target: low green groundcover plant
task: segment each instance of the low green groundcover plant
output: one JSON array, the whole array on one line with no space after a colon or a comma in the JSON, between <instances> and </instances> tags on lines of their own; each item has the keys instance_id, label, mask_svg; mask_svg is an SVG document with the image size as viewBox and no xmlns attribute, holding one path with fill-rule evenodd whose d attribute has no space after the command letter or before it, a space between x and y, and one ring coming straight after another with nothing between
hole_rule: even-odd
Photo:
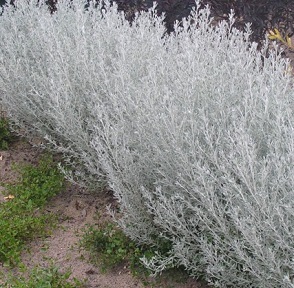
<instances>
[{"instance_id":1,"label":"low green groundcover plant","mask_svg":"<svg viewBox=\"0 0 294 288\"><path fill-rule=\"evenodd\" d=\"M5 185L6 189L5 194L5 201L0 203L0 262L11 265L18 263L21 251L27 241L36 237L47 235L49 227L48 223L53 224L53 216L48 214L41 214L42 209L49 199L60 192L63 186L64 178L60 173L54 163L51 156L44 156L37 167L30 165L17 168L21 175L19 183Z\"/></svg>"},{"instance_id":2,"label":"low green groundcover plant","mask_svg":"<svg viewBox=\"0 0 294 288\"><path fill-rule=\"evenodd\" d=\"M4 117L0 117L0 150L4 150L8 149L8 146L10 142L11 142L13 137L9 129L9 125L8 120Z\"/></svg>"},{"instance_id":3,"label":"low green groundcover plant","mask_svg":"<svg viewBox=\"0 0 294 288\"><path fill-rule=\"evenodd\" d=\"M152 273L152 271L146 268L142 263L141 258L150 259L160 253L163 255L167 254L171 247L171 243L163 239L157 239L158 246L150 247L143 245L138 245L123 233L123 232L114 222L105 222L94 226L90 226L85 229L83 236L80 242L80 247L90 252L92 263L100 267L101 271L104 272L108 271L122 265L129 268L133 276L137 277L145 284L149 286L158 283L166 277L175 282L182 282L187 279L188 275L181 267L177 267L177 269L171 269L167 270L163 277L155 277L152 282L149 277ZM177 277L172 277L173 275Z\"/></svg>"},{"instance_id":4,"label":"low green groundcover plant","mask_svg":"<svg viewBox=\"0 0 294 288\"><path fill-rule=\"evenodd\" d=\"M135 241L131 241L114 223L104 223L95 226L91 226L85 229L80 245L86 250L91 252L91 261L101 267L101 270L104 272L117 266L123 263L129 263L131 270L135 275L143 266L140 259L144 255L150 258L155 255L153 250L146 247L136 245ZM145 271L148 275L147 269Z\"/></svg>"},{"instance_id":5,"label":"low green groundcover plant","mask_svg":"<svg viewBox=\"0 0 294 288\"><path fill-rule=\"evenodd\" d=\"M58 268L54 266L49 266L51 267L45 268L35 267L30 273L28 278L20 277L7 277L8 279L5 284L0 287L7 288L12 288L10 287L17 288L80 288L85 287L84 283L74 278L72 281L68 281L71 274L70 272L63 273L59 272Z\"/></svg>"}]
</instances>

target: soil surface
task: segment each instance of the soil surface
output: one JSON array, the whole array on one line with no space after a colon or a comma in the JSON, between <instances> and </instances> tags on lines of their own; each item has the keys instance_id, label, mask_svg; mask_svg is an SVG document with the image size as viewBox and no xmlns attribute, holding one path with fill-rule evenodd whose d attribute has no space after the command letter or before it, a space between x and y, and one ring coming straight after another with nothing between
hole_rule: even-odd
<instances>
[{"instance_id":1,"label":"soil surface","mask_svg":"<svg viewBox=\"0 0 294 288\"><path fill-rule=\"evenodd\" d=\"M32 242L28 244L28 250L23 252L22 260L26 267L30 269L36 266L45 267L49 267L52 263L59 268L61 272L72 271L71 278L76 278L80 280L86 280L86 288L130 288L156 287L193 288L204 288L205 286L193 279L188 278L183 282L177 283L177 279L169 280L164 278L158 283L151 285L144 286L141 280L132 276L127 266L116 267L113 271L102 273L100 268L90 263L90 256L88 252L81 250L79 243L84 228L99 221L110 220L106 206L114 201L113 197L109 193L100 191L95 192L91 192L67 182L67 188L49 202L46 208L47 213L54 213L58 215L59 223L50 236L44 239L36 239ZM12 163L28 163L36 165L43 152L40 148L34 147L23 140L19 140L11 146L9 150L5 151L0 151L0 182L11 183L16 182L19 175L12 168ZM17 269L10 269L0 266L0 272L12 272L17 275ZM4 196L1 193L5 189L0 186L0 202ZM101 217L97 220L97 213ZM154 282L150 277L150 283Z\"/></svg>"}]
</instances>

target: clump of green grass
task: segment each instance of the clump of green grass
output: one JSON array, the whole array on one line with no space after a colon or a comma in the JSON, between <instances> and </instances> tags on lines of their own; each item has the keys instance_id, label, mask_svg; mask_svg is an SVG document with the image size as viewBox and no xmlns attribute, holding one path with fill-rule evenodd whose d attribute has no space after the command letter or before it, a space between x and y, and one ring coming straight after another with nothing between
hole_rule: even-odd
<instances>
[{"instance_id":1,"label":"clump of green grass","mask_svg":"<svg viewBox=\"0 0 294 288\"><path fill-rule=\"evenodd\" d=\"M71 281L68 280L71 274L70 272L60 273L58 267L52 266L48 268L41 268L35 267L30 273L28 278L20 277L9 277L5 284L0 287L7 288L13 287L16 288L74 288L80 288L85 287L83 282L75 278Z\"/></svg>"},{"instance_id":2,"label":"clump of green grass","mask_svg":"<svg viewBox=\"0 0 294 288\"><path fill-rule=\"evenodd\" d=\"M64 183L64 178L58 170L53 161L51 156L45 156L40 161L39 165L36 167L29 165L17 168L21 176L18 184L3 184L6 188L6 201L0 203L0 262L9 265L14 265L20 262L20 254L25 246L26 242L37 237L44 236L48 234L50 228L54 223L54 216L41 213L42 209L49 199L61 191Z\"/></svg>"}]
</instances>

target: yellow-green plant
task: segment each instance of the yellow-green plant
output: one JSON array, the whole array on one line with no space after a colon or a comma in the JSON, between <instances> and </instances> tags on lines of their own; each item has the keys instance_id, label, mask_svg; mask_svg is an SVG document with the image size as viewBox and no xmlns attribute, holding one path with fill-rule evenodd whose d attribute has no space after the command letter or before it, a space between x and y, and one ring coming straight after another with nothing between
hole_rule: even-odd
<instances>
[{"instance_id":1,"label":"yellow-green plant","mask_svg":"<svg viewBox=\"0 0 294 288\"><path fill-rule=\"evenodd\" d=\"M277 40L281 42L289 48L293 50L294 50L294 44L293 46L292 41L291 39L287 34L285 38L283 37L278 29L274 28L274 29L269 31L268 39L269 38L271 40Z\"/></svg>"}]
</instances>

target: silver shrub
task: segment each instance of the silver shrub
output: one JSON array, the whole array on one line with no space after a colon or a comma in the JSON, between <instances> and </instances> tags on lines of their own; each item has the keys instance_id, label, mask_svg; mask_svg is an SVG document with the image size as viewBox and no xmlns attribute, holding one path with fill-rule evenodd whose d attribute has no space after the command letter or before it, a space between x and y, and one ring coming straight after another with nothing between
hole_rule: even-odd
<instances>
[{"instance_id":1,"label":"silver shrub","mask_svg":"<svg viewBox=\"0 0 294 288\"><path fill-rule=\"evenodd\" d=\"M31 138L35 136L46 138L55 148L69 156L68 161L71 162L73 158L79 162L89 164L88 169L94 174L100 171L97 162L89 163L87 159L96 157L89 145L93 118L92 107L96 102L96 94L103 90L103 71L99 72L99 57L99 52L103 55L107 45L99 48L96 41L92 43L91 38L101 39L99 33L99 20L95 29L94 17L88 17L81 5L75 5L79 1L74 1L75 10L71 9L67 1L59 1L58 12L51 16L46 5L41 1L16 1L17 11L12 7L6 8L4 13L0 20L0 52L0 87L2 103L12 118L18 125L20 133ZM105 24L105 29L100 34L107 33L109 29Z\"/></svg>"},{"instance_id":2,"label":"silver shrub","mask_svg":"<svg viewBox=\"0 0 294 288\"><path fill-rule=\"evenodd\" d=\"M0 19L0 95L1 103L17 125L19 133L31 138L35 136L46 138L56 150L68 156L67 161L75 165L76 174L88 184L99 181L104 176L97 153L90 145L93 132L93 124L104 117L107 110L112 110L108 100L110 94L114 91L121 76L116 63L118 57L124 57L124 48L133 50L133 56L150 58L157 48L155 44L151 49L147 47L142 52L143 40L150 37L150 43L155 42L159 45L165 27L160 27L160 21L154 26L150 21L152 17L147 15L140 20L140 26L132 29L123 16L117 12L116 6L110 7L110 3L94 8L92 1L86 12L84 8L87 1L74 0L70 3L66 0L58 1L58 12L50 15L44 1L31 0L27 1L16 1L17 9L6 7ZM134 71L139 79L145 68L141 65L141 70ZM159 35L157 39L151 39L155 32ZM137 41L137 47L131 43ZM144 30L150 26L150 31Z\"/></svg>"},{"instance_id":3,"label":"silver shrub","mask_svg":"<svg viewBox=\"0 0 294 288\"><path fill-rule=\"evenodd\" d=\"M232 23L220 23L215 29L209 26L208 10L195 12L193 18L197 20L188 32L189 21L185 22L183 30L176 28L177 37L171 37L165 41L166 52L160 48L154 56L159 58L156 65L147 67L146 78L137 79L129 73L122 73L121 92L112 95L117 110L113 111L117 118L115 122L108 121L104 125L105 143L98 136L92 143L99 151L104 149L103 160L104 169L108 172L109 182L120 202L124 216L118 221L128 235L139 242L156 245L158 236L171 241L172 248L168 256L159 254L151 260L143 259L144 264L157 273L171 266L183 265L196 278L204 272L208 281L220 287L294 287L293 280L293 189L294 132L293 127L293 83L287 72L286 63L274 49L265 59L266 45L260 53L255 46L248 41L250 31L242 32L232 29ZM136 71L131 64L146 61L135 59L127 63L121 59L121 71ZM122 97L127 104L122 105Z\"/></svg>"},{"instance_id":4,"label":"silver shrub","mask_svg":"<svg viewBox=\"0 0 294 288\"><path fill-rule=\"evenodd\" d=\"M195 277L204 274L208 281L219 287L294 287L294 230L294 193L294 115L293 84L287 61L281 58L277 48L268 52L268 43L258 52L256 45L249 42L250 26L243 32L232 28L233 21L220 23L215 27L210 25L209 9L195 10L190 19L184 20L181 27L177 22L174 35L165 36L161 18L155 16L154 9L137 17L131 25L112 7L107 4L105 10L90 8L85 12L81 4L74 0L72 6L68 7L68 1L59 1L58 11L51 17L44 6L36 6L36 1L19 1L19 8L15 11L7 9L0 19L0 91L2 104L23 131L47 138L54 147L75 160L77 172L88 183L105 176L119 202L122 215L117 221L128 235L137 242L156 246L160 238L170 242L170 254L141 260L157 274L167 267L182 265Z\"/></svg>"}]
</instances>

